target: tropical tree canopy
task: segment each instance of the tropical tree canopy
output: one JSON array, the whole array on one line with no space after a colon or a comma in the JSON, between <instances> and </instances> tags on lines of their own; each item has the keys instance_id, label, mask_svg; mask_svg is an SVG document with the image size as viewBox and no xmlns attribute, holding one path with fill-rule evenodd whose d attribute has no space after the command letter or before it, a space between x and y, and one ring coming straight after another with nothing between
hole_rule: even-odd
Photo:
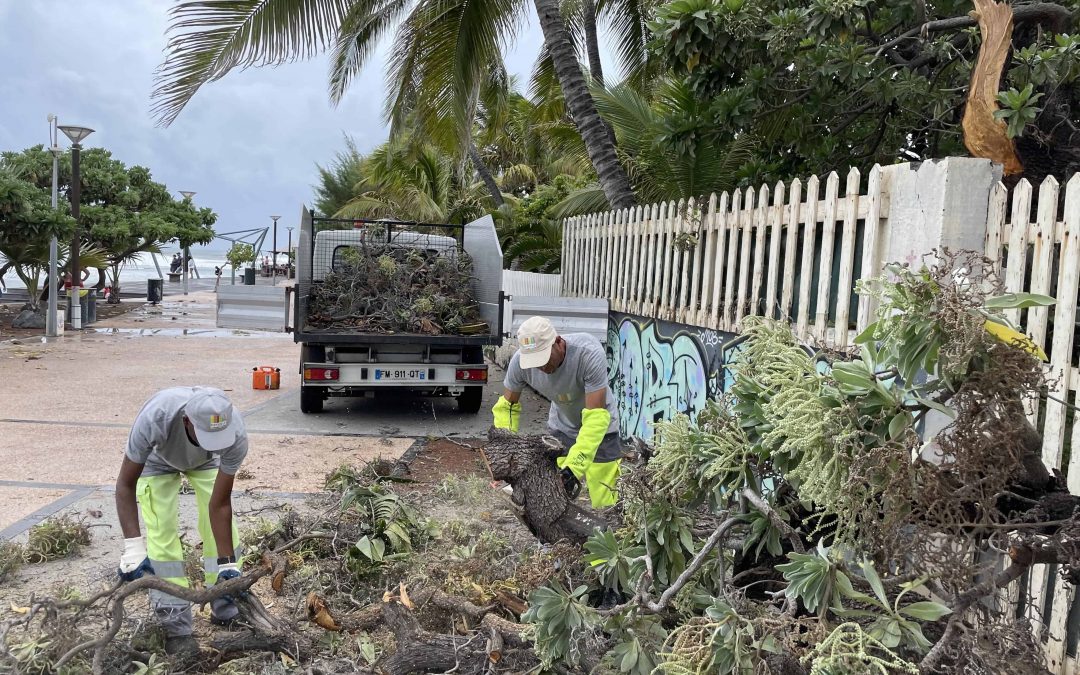
<instances>
[{"instance_id":1,"label":"tropical tree canopy","mask_svg":"<svg viewBox=\"0 0 1080 675\"><path fill-rule=\"evenodd\" d=\"M745 174L755 182L802 173L816 173L850 165L920 160L951 155L966 155L960 124L981 37L969 0L951 0L930 4L917 0L817 0L796 6L784 0L677 0L659 7L651 24L654 38L650 49L704 106L694 114L697 124L711 124L719 137L729 139L751 132L764 140ZM1075 0L1012 6L1015 26L1002 94L997 98L1011 120L1010 133L1033 176L1060 173L1078 165L1075 149L1080 122L1075 82L1080 73L1080 40L1075 35Z\"/></svg>"}]
</instances>

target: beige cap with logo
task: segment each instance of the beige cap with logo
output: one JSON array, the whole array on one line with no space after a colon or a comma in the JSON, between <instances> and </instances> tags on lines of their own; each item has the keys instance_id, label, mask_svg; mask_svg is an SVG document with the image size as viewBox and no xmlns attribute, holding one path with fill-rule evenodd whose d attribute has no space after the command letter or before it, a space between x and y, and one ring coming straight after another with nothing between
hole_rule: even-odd
<instances>
[{"instance_id":1,"label":"beige cap with logo","mask_svg":"<svg viewBox=\"0 0 1080 675\"><path fill-rule=\"evenodd\" d=\"M201 448L210 452L219 452L233 445L236 440L235 408L226 396L218 390L198 388L184 407L184 414L193 424L196 438Z\"/></svg>"},{"instance_id":2,"label":"beige cap with logo","mask_svg":"<svg viewBox=\"0 0 1080 675\"><path fill-rule=\"evenodd\" d=\"M552 347L555 343L558 334L549 320L543 317L534 317L526 320L518 330L519 354L519 362L521 367L525 369L541 367L548 363Z\"/></svg>"}]
</instances>

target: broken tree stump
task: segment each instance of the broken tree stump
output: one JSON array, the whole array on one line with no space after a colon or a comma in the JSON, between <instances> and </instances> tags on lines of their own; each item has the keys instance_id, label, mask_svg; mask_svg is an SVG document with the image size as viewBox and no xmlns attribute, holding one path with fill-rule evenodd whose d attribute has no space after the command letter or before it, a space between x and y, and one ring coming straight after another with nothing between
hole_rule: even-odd
<instances>
[{"instance_id":1,"label":"broken tree stump","mask_svg":"<svg viewBox=\"0 0 1080 675\"><path fill-rule=\"evenodd\" d=\"M522 519L531 532L543 543L554 543L564 539L582 545L596 529L603 529L608 525L602 517L572 501L566 493L555 459L562 452L562 446L554 437L516 434L500 429L490 429L488 443L481 449L493 478L510 483L513 487L512 501L523 509Z\"/></svg>"}]
</instances>

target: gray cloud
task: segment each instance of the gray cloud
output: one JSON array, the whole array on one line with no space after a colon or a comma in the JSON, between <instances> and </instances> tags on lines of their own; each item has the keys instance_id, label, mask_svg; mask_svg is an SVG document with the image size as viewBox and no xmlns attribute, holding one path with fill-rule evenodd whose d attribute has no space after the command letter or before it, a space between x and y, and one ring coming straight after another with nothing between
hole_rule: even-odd
<instances>
[{"instance_id":1,"label":"gray cloud","mask_svg":"<svg viewBox=\"0 0 1080 675\"><path fill-rule=\"evenodd\" d=\"M237 72L204 87L169 128L156 128L149 111L154 69L160 64L170 2L157 0L0 0L0 131L0 149L15 150L47 141L47 114L56 113L62 124L81 124L96 129L85 145L106 147L125 163L145 165L172 190L195 190L197 203L217 210L219 233L267 225L271 214L283 215L280 225L296 224L302 204L310 202L317 162L326 163L342 146L343 133L354 137L362 150L369 150L387 137L383 118L385 45L374 57L338 107L331 107L326 92L327 59ZM526 26L508 57L508 65L524 85L542 39L538 28Z\"/></svg>"}]
</instances>

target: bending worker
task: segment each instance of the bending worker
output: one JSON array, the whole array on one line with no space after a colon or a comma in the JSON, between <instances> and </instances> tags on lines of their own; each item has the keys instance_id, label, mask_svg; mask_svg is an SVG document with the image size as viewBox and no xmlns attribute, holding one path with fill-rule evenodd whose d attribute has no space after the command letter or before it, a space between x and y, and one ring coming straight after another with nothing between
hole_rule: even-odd
<instances>
[{"instance_id":1,"label":"bending worker","mask_svg":"<svg viewBox=\"0 0 1080 675\"><path fill-rule=\"evenodd\" d=\"M116 485L116 507L125 542L118 575L126 582L151 573L180 586L189 587L178 529L179 494L182 473L195 491L198 510L198 529L203 547L204 578L207 586L240 576L236 548L238 540L232 509L231 498L234 477L246 455L249 441L239 413L221 390L202 387L172 387L156 393L144 405L132 427ZM166 635L166 652L188 656L198 652L198 645L192 636L192 616L190 602L151 589L150 602ZM239 612L229 595L211 601L211 619L217 623L230 623ZM146 538L140 536L138 501L146 527Z\"/></svg>"},{"instance_id":2,"label":"bending worker","mask_svg":"<svg viewBox=\"0 0 1080 675\"><path fill-rule=\"evenodd\" d=\"M547 318L531 317L523 323L518 332L519 349L510 360L504 379L504 392L493 409L495 427L518 432L520 417L520 395L525 386L529 386L551 401L548 423L549 432L570 449L555 461L567 480L574 482L585 479L593 508L609 507L617 501L616 487L622 455L616 403L608 385L607 360L604 348L594 336L582 333L559 336Z\"/></svg>"}]
</instances>

